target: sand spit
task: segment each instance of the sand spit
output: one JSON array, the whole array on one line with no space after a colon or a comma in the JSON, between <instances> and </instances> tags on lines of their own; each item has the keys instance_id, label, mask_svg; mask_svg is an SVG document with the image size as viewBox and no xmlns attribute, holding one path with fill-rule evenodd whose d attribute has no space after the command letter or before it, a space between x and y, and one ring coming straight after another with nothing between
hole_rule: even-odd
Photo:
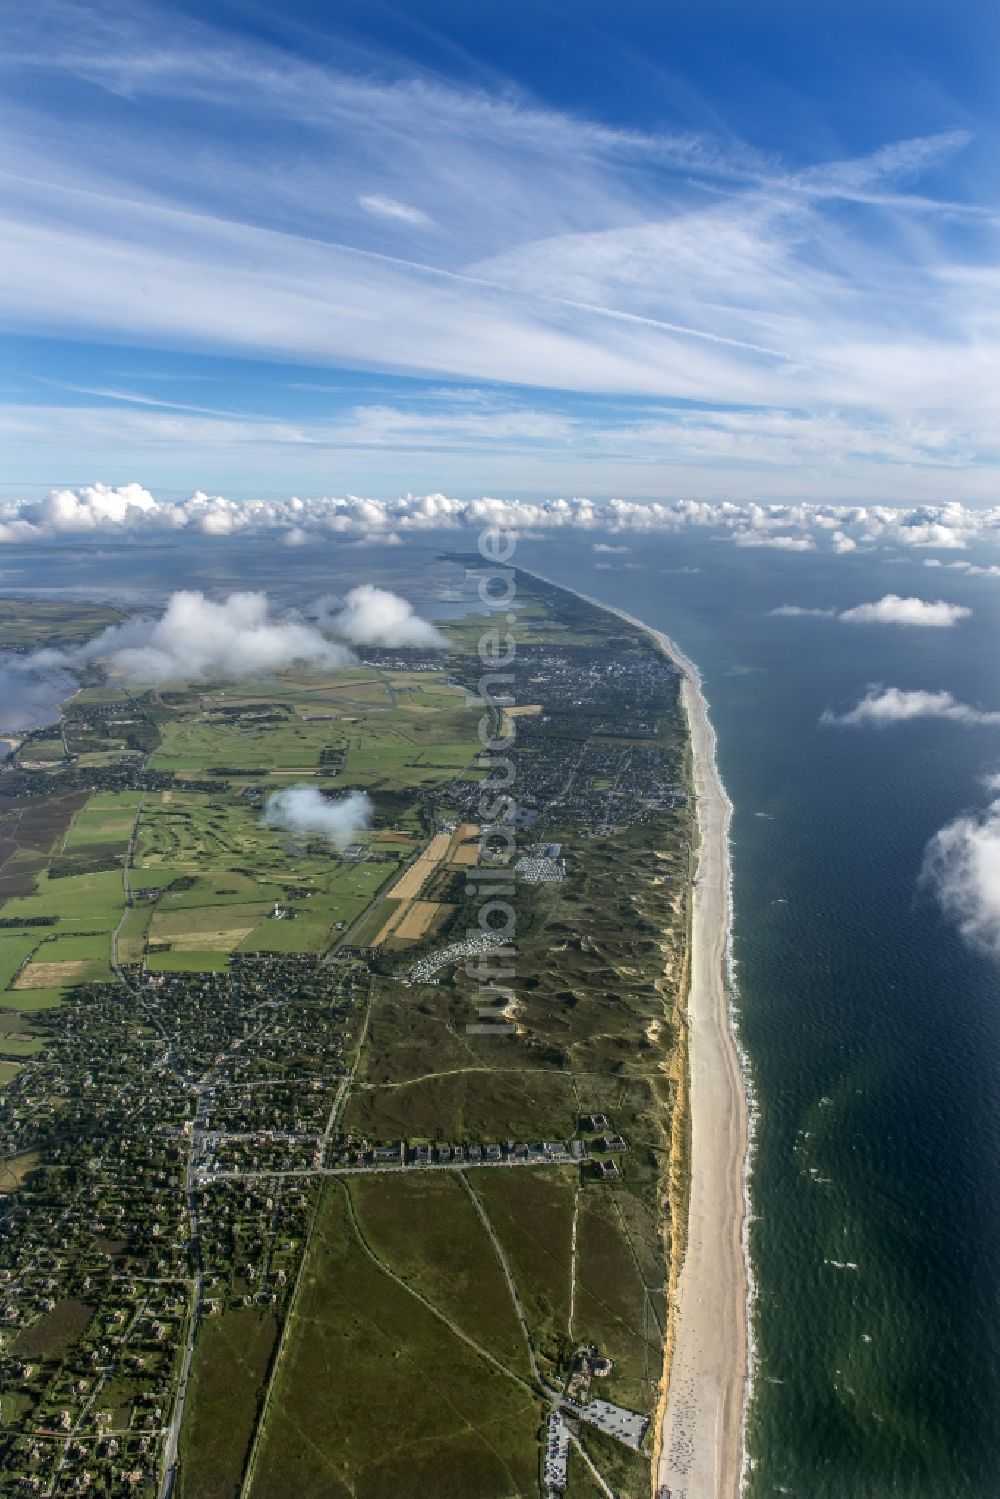
<instances>
[{"instance_id":1,"label":"sand spit","mask_svg":"<svg viewBox=\"0 0 1000 1499\"><path fill-rule=\"evenodd\" d=\"M744 1405L748 1386L748 1271L744 1235L747 1214L745 1176L750 1122L740 1058L731 1024L726 979L731 913L730 825L732 808L718 773L715 738L696 667L662 634L630 615L583 594L577 596L648 634L684 673L683 698L691 738L699 833L697 872L693 893L688 1007L691 1151L690 1203L684 1257L670 1311L667 1341L669 1378L657 1448L656 1495L671 1499L737 1499L742 1486ZM556 588L564 586L535 574Z\"/></svg>"}]
</instances>

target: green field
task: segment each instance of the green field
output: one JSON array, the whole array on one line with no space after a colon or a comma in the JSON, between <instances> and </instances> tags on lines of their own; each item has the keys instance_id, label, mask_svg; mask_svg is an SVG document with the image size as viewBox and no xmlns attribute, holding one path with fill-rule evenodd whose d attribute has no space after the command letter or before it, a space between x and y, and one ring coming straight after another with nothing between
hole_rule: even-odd
<instances>
[{"instance_id":1,"label":"green field","mask_svg":"<svg viewBox=\"0 0 1000 1499\"><path fill-rule=\"evenodd\" d=\"M172 771L181 777L198 778L224 767L233 778L265 770L270 777L318 776L326 783L334 773L341 784L402 791L451 778L456 769L468 765L478 751L475 710L464 707L459 693L437 680L396 673L391 684L381 678L314 683L307 704L282 686L281 699L286 710L275 721L233 720L200 711L164 724L162 742L151 762L154 768ZM311 722L299 714L326 710L335 716ZM249 698L244 701L249 714L257 704ZM336 765L323 759L333 753Z\"/></svg>"},{"instance_id":2,"label":"green field","mask_svg":"<svg viewBox=\"0 0 1000 1499\"><path fill-rule=\"evenodd\" d=\"M4 919L50 916L58 917L58 927L50 931L112 930L118 921L123 905L123 889L121 871L108 871L54 879L43 875L34 894L14 897L3 904Z\"/></svg>"},{"instance_id":3,"label":"green field","mask_svg":"<svg viewBox=\"0 0 1000 1499\"><path fill-rule=\"evenodd\" d=\"M473 1204L455 1173L437 1173L397 1180L383 1177L354 1178L349 1185L357 1219L365 1239L383 1262L427 1297L443 1313L514 1372L530 1380L530 1367L525 1344L497 1258Z\"/></svg>"},{"instance_id":4,"label":"green field","mask_svg":"<svg viewBox=\"0 0 1000 1499\"><path fill-rule=\"evenodd\" d=\"M167 952L148 955L147 966L151 972L224 972L227 966L228 956L226 952L215 950L172 950Z\"/></svg>"},{"instance_id":5,"label":"green field","mask_svg":"<svg viewBox=\"0 0 1000 1499\"><path fill-rule=\"evenodd\" d=\"M479 1170L468 1175L486 1209L509 1262L537 1348L552 1363L567 1350L569 1338L572 1221L574 1201L580 1188L577 1175L563 1170L534 1169L529 1171Z\"/></svg>"},{"instance_id":6,"label":"green field","mask_svg":"<svg viewBox=\"0 0 1000 1499\"><path fill-rule=\"evenodd\" d=\"M78 643L90 638L106 627L121 620L122 612L112 606L82 601L8 599L0 599L0 649L14 648L33 649Z\"/></svg>"},{"instance_id":7,"label":"green field","mask_svg":"<svg viewBox=\"0 0 1000 1499\"><path fill-rule=\"evenodd\" d=\"M63 989L54 988L12 991L7 990L0 993L0 1007L20 1012L28 1013L57 1007L63 1002Z\"/></svg>"},{"instance_id":8,"label":"green field","mask_svg":"<svg viewBox=\"0 0 1000 1499\"><path fill-rule=\"evenodd\" d=\"M233 1499L238 1493L277 1331L274 1317L253 1309L240 1309L207 1319L200 1329L192 1363L189 1413L181 1429L179 1493L182 1499Z\"/></svg>"},{"instance_id":9,"label":"green field","mask_svg":"<svg viewBox=\"0 0 1000 1499\"><path fill-rule=\"evenodd\" d=\"M223 946L247 951L324 952L367 906L381 886L393 878L399 866L398 853L379 844L379 861L343 860L319 844L304 850L282 831L261 826L259 810L233 798L212 798L178 789L163 797L150 797L140 816L134 868L130 872L130 888L157 892L155 913L148 925L149 943L182 942L189 947ZM231 934L205 942L193 940L198 931ZM286 912L286 919L272 919L275 902Z\"/></svg>"},{"instance_id":10,"label":"green field","mask_svg":"<svg viewBox=\"0 0 1000 1499\"><path fill-rule=\"evenodd\" d=\"M537 1494L538 1434L543 1419L538 1399L457 1338L421 1301L393 1281L365 1251L352 1219L344 1189L330 1184L322 1201L300 1292L275 1379L250 1488L252 1499L292 1493L303 1499L397 1499L404 1494L430 1499L524 1499Z\"/></svg>"},{"instance_id":11,"label":"green field","mask_svg":"<svg viewBox=\"0 0 1000 1499\"><path fill-rule=\"evenodd\" d=\"M47 928L38 927L24 931L8 930L0 930L0 990L6 989L25 962L47 934Z\"/></svg>"},{"instance_id":12,"label":"green field","mask_svg":"<svg viewBox=\"0 0 1000 1499\"><path fill-rule=\"evenodd\" d=\"M0 1036L0 1054L8 1058L21 1059L31 1057L38 1054L44 1047L42 1038L24 1035L7 1035Z\"/></svg>"},{"instance_id":13,"label":"green field","mask_svg":"<svg viewBox=\"0 0 1000 1499\"><path fill-rule=\"evenodd\" d=\"M85 849L95 845L127 845L141 796L138 792L97 793L91 796L84 808L76 814L65 841L64 847L66 851Z\"/></svg>"}]
</instances>

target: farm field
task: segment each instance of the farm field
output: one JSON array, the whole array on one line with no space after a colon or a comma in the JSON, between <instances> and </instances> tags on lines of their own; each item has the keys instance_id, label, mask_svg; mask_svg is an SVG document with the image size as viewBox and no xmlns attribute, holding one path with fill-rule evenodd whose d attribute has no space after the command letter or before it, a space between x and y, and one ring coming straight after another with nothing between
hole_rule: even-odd
<instances>
[{"instance_id":1,"label":"farm field","mask_svg":"<svg viewBox=\"0 0 1000 1499\"><path fill-rule=\"evenodd\" d=\"M280 683L280 702L273 701L273 689L172 694L151 766L179 777L175 787L160 791L101 790L0 813L0 895L11 895L3 909L8 921L52 919L46 928L9 928L0 941L0 991L7 991L20 971L19 993L108 977L111 932L121 920L119 958L126 963L149 963L153 971L216 970L229 951L324 952L353 924L422 841L416 809L421 785L449 777L475 754L474 717L451 686L402 672L387 676L361 667L342 676L318 679L291 675ZM392 798L391 821L361 838L373 857L345 861L320 844L297 841L281 830L260 826L260 803L268 790L308 778L336 793L342 783ZM120 864L136 829L127 887L140 898L126 911ZM116 702L114 687L84 689L74 703ZM436 913L428 911L410 921L415 936L432 928ZM46 872L46 860L58 856L60 879ZM218 776L218 791L209 793L200 784Z\"/></svg>"},{"instance_id":2,"label":"farm field","mask_svg":"<svg viewBox=\"0 0 1000 1499\"><path fill-rule=\"evenodd\" d=\"M65 851L86 848L95 845L118 845L123 847L128 843L141 797L139 792L117 791L93 794L74 818L63 845Z\"/></svg>"},{"instance_id":3,"label":"farm field","mask_svg":"<svg viewBox=\"0 0 1000 1499\"><path fill-rule=\"evenodd\" d=\"M78 790L65 790L44 798L16 799L0 794L0 902L13 896L31 893L37 878L45 869L51 852L61 843L75 813L86 802L86 793Z\"/></svg>"},{"instance_id":4,"label":"farm field","mask_svg":"<svg viewBox=\"0 0 1000 1499\"><path fill-rule=\"evenodd\" d=\"M43 874L34 893L11 898L2 906L4 920L46 923L0 929L0 1004L20 1005L17 997L34 990L62 990L77 982L110 979L111 934L125 907L121 872L110 871L53 879Z\"/></svg>"},{"instance_id":5,"label":"farm field","mask_svg":"<svg viewBox=\"0 0 1000 1499\"><path fill-rule=\"evenodd\" d=\"M369 922L355 936L356 945L377 948L385 944L396 950L403 948L432 932L455 907L447 903L419 898L438 871L445 866L469 868L478 860L479 845L472 841L479 832L478 825L466 823L453 830L437 833L409 864L391 887Z\"/></svg>"},{"instance_id":6,"label":"farm field","mask_svg":"<svg viewBox=\"0 0 1000 1499\"><path fill-rule=\"evenodd\" d=\"M186 711L163 727L162 741L150 765L190 779L224 771L233 777L315 775L362 787L401 791L451 778L455 769L469 764L479 749L475 717L454 687L399 672L392 679L381 675L300 682L283 678L276 700L246 693L227 696L202 694L185 702ZM229 716L242 709L243 717Z\"/></svg>"}]
</instances>

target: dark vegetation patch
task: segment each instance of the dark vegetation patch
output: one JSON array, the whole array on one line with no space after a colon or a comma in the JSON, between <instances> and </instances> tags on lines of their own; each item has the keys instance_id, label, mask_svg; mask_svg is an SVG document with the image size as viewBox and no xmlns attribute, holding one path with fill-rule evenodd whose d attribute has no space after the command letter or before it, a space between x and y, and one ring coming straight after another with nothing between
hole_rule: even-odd
<instances>
[{"instance_id":1,"label":"dark vegetation patch","mask_svg":"<svg viewBox=\"0 0 1000 1499\"><path fill-rule=\"evenodd\" d=\"M200 1329L192 1362L190 1397L181 1434L180 1499L233 1499L239 1492L277 1334L276 1318L255 1308L237 1309L206 1320Z\"/></svg>"},{"instance_id":2,"label":"dark vegetation patch","mask_svg":"<svg viewBox=\"0 0 1000 1499\"><path fill-rule=\"evenodd\" d=\"M85 1333L92 1319L94 1308L87 1302L74 1298L66 1298L44 1313L34 1322L20 1330L13 1341L14 1352L26 1358L54 1357L62 1354Z\"/></svg>"},{"instance_id":3,"label":"dark vegetation patch","mask_svg":"<svg viewBox=\"0 0 1000 1499\"><path fill-rule=\"evenodd\" d=\"M531 1378L525 1343L499 1263L485 1229L456 1174L436 1173L397 1181L381 1176L351 1179L350 1190L363 1235L379 1257L468 1334L525 1379Z\"/></svg>"},{"instance_id":4,"label":"dark vegetation patch","mask_svg":"<svg viewBox=\"0 0 1000 1499\"><path fill-rule=\"evenodd\" d=\"M473 1352L416 1299L384 1274L363 1250L352 1222L345 1190L331 1184L323 1200L285 1350L278 1372L250 1491L252 1499L291 1494L307 1499L393 1499L416 1494L424 1499L505 1499L537 1492L539 1405L532 1396Z\"/></svg>"}]
</instances>

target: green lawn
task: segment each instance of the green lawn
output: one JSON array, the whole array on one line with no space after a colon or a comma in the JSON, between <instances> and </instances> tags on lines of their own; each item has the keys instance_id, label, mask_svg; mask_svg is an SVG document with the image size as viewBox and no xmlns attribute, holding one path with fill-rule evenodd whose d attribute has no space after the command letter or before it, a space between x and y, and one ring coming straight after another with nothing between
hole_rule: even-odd
<instances>
[{"instance_id":1,"label":"green lawn","mask_svg":"<svg viewBox=\"0 0 1000 1499\"><path fill-rule=\"evenodd\" d=\"M64 990L57 988L41 988L15 991L7 990L0 993L0 1007L25 1013L57 1007L64 1001Z\"/></svg>"}]
</instances>

